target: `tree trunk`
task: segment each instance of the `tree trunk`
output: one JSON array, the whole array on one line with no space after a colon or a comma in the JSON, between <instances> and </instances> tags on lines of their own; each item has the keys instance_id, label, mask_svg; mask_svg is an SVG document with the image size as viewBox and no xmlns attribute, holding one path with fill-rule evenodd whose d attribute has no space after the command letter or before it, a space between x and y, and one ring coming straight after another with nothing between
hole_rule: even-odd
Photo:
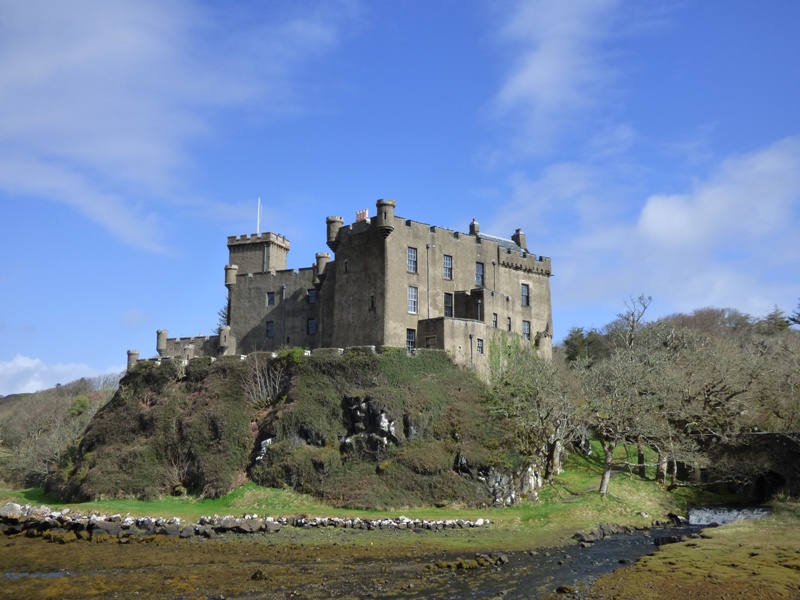
<instances>
[{"instance_id":1,"label":"tree trunk","mask_svg":"<svg viewBox=\"0 0 800 600\"><path fill-rule=\"evenodd\" d=\"M548 443L547 446L548 450L545 465L545 478L548 483L551 483L554 476L561 473L561 464L562 446L560 440L557 439Z\"/></svg>"},{"instance_id":2,"label":"tree trunk","mask_svg":"<svg viewBox=\"0 0 800 600\"><path fill-rule=\"evenodd\" d=\"M656 481L659 486L664 487L666 483L666 479L668 463L667 457L665 453L659 452L658 454L656 472Z\"/></svg>"},{"instance_id":3,"label":"tree trunk","mask_svg":"<svg viewBox=\"0 0 800 600\"><path fill-rule=\"evenodd\" d=\"M613 461L613 456L616 445L616 442L603 442L603 447L605 456L603 472L599 491L602 496L607 496Z\"/></svg>"},{"instance_id":4,"label":"tree trunk","mask_svg":"<svg viewBox=\"0 0 800 600\"><path fill-rule=\"evenodd\" d=\"M645 455L645 448L643 443L640 440L637 444L638 460L638 472L639 476L643 479L647 478L646 474Z\"/></svg>"}]
</instances>

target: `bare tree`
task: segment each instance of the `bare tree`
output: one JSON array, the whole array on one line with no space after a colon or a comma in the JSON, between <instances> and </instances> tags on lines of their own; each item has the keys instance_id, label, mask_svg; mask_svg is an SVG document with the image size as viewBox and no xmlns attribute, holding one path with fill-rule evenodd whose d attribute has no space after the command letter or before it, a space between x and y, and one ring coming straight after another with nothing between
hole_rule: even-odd
<instances>
[{"instance_id":1,"label":"bare tree","mask_svg":"<svg viewBox=\"0 0 800 600\"><path fill-rule=\"evenodd\" d=\"M581 378L584 397L591 416L591 423L604 451L604 466L599 491L604 496L608 494L610 478L614 467L614 454L619 444L632 443L640 448L640 474L644 466L644 449L655 441L669 436L670 424L663 409L669 389L667 376L669 362L666 353L653 351L654 337L643 318L652 298L642 295L626 303L626 309L609 328L609 332L619 343L609 357L594 364L576 362L576 369Z\"/></svg>"},{"instance_id":2,"label":"bare tree","mask_svg":"<svg viewBox=\"0 0 800 600\"><path fill-rule=\"evenodd\" d=\"M562 454L565 442L571 439L578 425L583 425L574 397L567 394L565 382L566 368L558 363L542 360L533 349L514 345L508 346L503 342L492 344L490 351L495 354L503 353L502 359L492 361L491 386L494 403L493 411L507 418L513 429L522 455L539 463L543 468L545 477L549 482L553 476L561 472Z\"/></svg>"},{"instance_id":3,"label":"bare tree","mask_svg":"<svg viewBox=\"0 0 800 600\"><path fill-rule=\"evenodd\" d=\"M252 407L258 410L266 410L283 398L285 389L288 382L288 373L283 361L273 359L264 353L252 353L247 358L248 368L242 379L242 383L248 403Z\"/></svg>"}]
</instances>

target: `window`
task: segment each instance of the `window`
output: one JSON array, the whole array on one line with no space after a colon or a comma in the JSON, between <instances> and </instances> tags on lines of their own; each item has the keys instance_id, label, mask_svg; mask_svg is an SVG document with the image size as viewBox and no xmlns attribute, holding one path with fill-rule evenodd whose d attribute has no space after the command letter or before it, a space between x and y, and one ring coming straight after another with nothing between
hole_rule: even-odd
<instances>
[{"instance_id":1,"label":"window","mask_svg":"<svg viewBox=\"0 0 800 600\"><path fill-rule=\"evenodd\" d=\"M416 329L407 329L406 340L406 348L407 352L414 352L416 348Z\"/></svg>"},{"instance_id":2,"label":"window","mask_svg":"<svg viewBox=\"0 0 800 600\"><path fill-rule=\"evenodd\" d=\"M373 294L370 295L369 304L369 310L375 310L376 307L375 302L375 295Z\"/></svg>"},{"instance_id":3,"label":"window","mask_svg":"<svg viewBox=\"0 0 800 600\"><path fill-rule=\"evenodd\" d=\"M408 272L417 273L417 249L412 247L408 247Z\"/></svg>"},{"instance_id":4,"label":"window","mask_svg":"<svg viewBox=\"0 0 800 600\"><path fill-rule=\"evenodd\" d=\"M275 304L275 292L267 292L267 306L274 306Z\"/></svg>"},{"instance_id":5,"label":"window","mask_svg":"<svg viewBox=\"0 0 800 600\"><path fill-rule=\"evenodd\" d=\"M512 322L511 317L508 317L507 320L507 331L512 331Z\"/></svg>"},{"instance_id":6,"label":"window","mask_svg":"<svg viewBox=\"0 0 800 600\"><path fill-rule=\"evenodd\" d=\"M437 337L435 336L427 336L425 339L425 347L428 349L435 349L436 347Z\"/></svg>"},{"instance_id":7,"label":"window","mask_svg":"<svg viewBox=\"0 0 800 600\"><path fill-rule=\"evenodd\" d=\"M418 288L413 286L408 286L408 312L412 314L417 314L418 310Z\"/></svg>"},{"instance_id":8,"label":"window","mask_svg":"<svg viewBox=\"0 0 800 600\"><path fill-rule=\"evenodd\" d=\"M484 287L484 263L480 262L476 262L476 285L479 287Z\"/></svg>"},{"instance_id":9,"label":"window","mask_svg":"<svg viewBox=\"0 0 800 600\"><path fill-rule=\"evenodd\" d=\"M529 284L522 283L521 286L521 304L525 307L530 306L530 288Z\"/></svg>"},{"instance_id":10,"label":"window","mask_svg":"<svg viewBox=\"0 0 800 600\"><path fill-rule=\"evenodd\" d=\"M477 350L478 354L483 354L484 352L484 348L483 339L479 338L477 340Z\"/></svg>"},{"instance_id":11,"label":"window","mask_svg":"<svg viewBox=\"0 0 800 600\"><path fill-rule=\"evenodd\" d=\"M316 303L317 297L317 290L314 288L308 290L307 303L312 304Z\"/></svg>"},{"instance_id":12,"label":"window","mask_svg":"<svg viewBox=\"0 0 800 600\"><path fill-rule=\"evenodd\" d=\"M492 326L495 328L499 327L498 326L498 315L497 313L493 313L492 322Z\"/></svg>"},{"instance_id":13,"label":"window","mask_svg":"<svg viewBox=\"0 0 800 600\"><path fill-rule=\"evenodd\" d=\"M453 317L453 294L449 293L444 293L444 317Z\"/></svg>"},{"instance_id":14,"label":"window","mask_svg":"<svg viewBox=\"0 0 800 600\"><path fill-rule=\"evenodd\" d=\"M316 331L316 323L314 318L311 318L307 320L307 334L310 335L315 335Z\"/></svg>"},{"instance_id":15,"label":"window","mask_svg":"<svg viewBox=\"0 0 800 600\"><path fill-rule=\"evenodd\" d=\"M443 277L448 280L452 280L453 276L452 256L448 255L444 255L443 260Z\"/></svg>"},{"instance_id":16,"label":"window","mask_svg":"<svg viewBox=\"0 0 800 600\"><path fill-rule=\"evenodd\" d=\"M274 336L274 322L272 321L267 321L266 326L266 337L269 338L273 338Z\"/></svg>"},{"instance_id":17,"label":"window","mask_svg":"<svg viewBox=\"0 0 800 600\"><path fill-rule=\"evenodd\" d=\"M523 321L522 324L522 338L529 341L531 338L531 328L530 321Z\"/></svg>"}]
</instances>

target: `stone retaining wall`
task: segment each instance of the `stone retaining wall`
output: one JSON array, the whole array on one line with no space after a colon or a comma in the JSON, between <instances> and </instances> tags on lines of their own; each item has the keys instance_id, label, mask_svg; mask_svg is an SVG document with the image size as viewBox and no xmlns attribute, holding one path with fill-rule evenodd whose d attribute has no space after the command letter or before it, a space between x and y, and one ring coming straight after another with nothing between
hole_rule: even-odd
<instances>
[{"instance_id":1,"label":"stone retaining wall","mask_svg":"<svg viewBox=\"0 0 800 600\"><path fill-rule=\"evenodd\" d=\"M295 516L275 518L253 514L239 517L214 515L200 518L196 523L188 523L176 517L171 518L133 517L128 515L72 514L69 509L54 510L46 506L34 506L9 503L0 508L0 533L7 535L25 534L31 537L41 536L56 541L68 541L72 539L94 540L116 538L122 543L152 536L162 536L188 538L197 536L212 538L228 533L236 534L277 533L284 527L319 528L329 527L368 530L379 530L438 531L446 529L463 529L488 526L489 519L420 520L403 517L376 519Z\"/></svg>"}]
</instances>

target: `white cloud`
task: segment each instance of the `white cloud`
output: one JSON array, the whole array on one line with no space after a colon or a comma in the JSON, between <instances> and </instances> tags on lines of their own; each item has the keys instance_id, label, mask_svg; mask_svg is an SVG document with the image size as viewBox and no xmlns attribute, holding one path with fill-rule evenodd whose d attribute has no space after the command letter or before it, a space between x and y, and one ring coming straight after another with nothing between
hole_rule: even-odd
<instances>
[{"instance_id":1,"label":"white cloud","mask_svg":"<svg viewBox=\"0 0 800 600\"><path fill-rule=\"evenodd\" d=\"M573 239L562 250L574 277L568 281L571 302L596 301L599 295L610 302L642 292L655 296L664 312L687 311L705 306L734 307L754 315L763 315L775 304L790 309L797 296L797 275L800 271L800 249L796 241L800 220L800 138L788 138L748 154L723 160L704 180L698 180L690 190L676 195L653 195L646 199L632 222L620 221L615 227L601 221L591 230ZM591 296L582 300L589 289Z\"/></svg>"},{"instance_id":2,"label":"white cloud","mask_svg":"<svg viewBox=\"0 0 800 600\"><path fill-rule=\"evenodd\" d=\"M538 0L517 3L500 33L500 39L518 52L512 69L494 100L495 109L500 116L510 115L521 122L518 143L521 149L531 152L539 152L550 147L564 130L571 128L571 122L607 99L603 93L615 75L608 57L604 54L602 43L608 36L620 4L620 0Z\"/></svg>"},{"instance_id":3,"label":"white cloud","mask_svg":"<svg viewBox=\"0 0 800 600\"><path fill-rule=\"evenodd\" d=\"M57 364L47 364L39 359L18 355L10 361L0 360L0 396L16 393L29 393L53 387L59 383L64 384L85 377L95 377L103 373L86 365L77 363ZM105 371L105 373L119 373L124 369L121 367Z\"/></svg>"},{"instance_id":4,"label":"white cloud","mask_svg":"<svg viewBox=\"0 0 800 600\"><path fill-rule=\"evenodd\" d=\"M751 252L761 253L759 246L770 242L776 235L787 234L786 224L791 222L800 200L800 138L788 138L754 153L727 159L707 181L699 182L690 193L679 195L654 195L648 199L642 211L636 231L645 240L676 249L696 251L705 248L735 253L737 248L747 247Z\"/></svg>"},{"instance_id":5,"label":"white cloud","mask_svg":"<svg viewBox=\"0 0 800 600\"><path fill-rule=\"evenodd\" d=\"M336 44L342 20L353 12L347 3L304 7L304 14L272 14L272 21L259 20L250 7L215 7L191 1L125 0L111 3L82 0L70 3L0 0L0 146L0 191L22 199L32 197L66 203L130 245L157 252L164 251L161 223L156 215L159 202L185 202L179 176L191 163L191 143L214 129L215 112L225 109L246 110L261 117L297 110L299 96L293 86L295 74L304 62Z\"/></svg>"},{"instance_id":6,"label":"white cloud","mask_svg":"<svg viewBox=\"0 0 800 600\"><path fill-rule=\"evenodd\" d=\"M530 250L553 257L553 288L555 312L583 314L592 306L609 317L594 325L600 326L611 320L625 298L644 293L654 297L651 317L709 306L736 308L756 316L766 314L774 304L791 311L798 298L797 278L800 271L800 245L796 242L800 225L800 137L791 137L743 155L732 156L713 165L708 173L678 194L652 194L637 201L637 187L627 187L627 169L576 162L549 165L537 179L516 172L508 181L511 200L486 229L503 234L513 225L526 228Z\"/></svg>"}]
</instances>

